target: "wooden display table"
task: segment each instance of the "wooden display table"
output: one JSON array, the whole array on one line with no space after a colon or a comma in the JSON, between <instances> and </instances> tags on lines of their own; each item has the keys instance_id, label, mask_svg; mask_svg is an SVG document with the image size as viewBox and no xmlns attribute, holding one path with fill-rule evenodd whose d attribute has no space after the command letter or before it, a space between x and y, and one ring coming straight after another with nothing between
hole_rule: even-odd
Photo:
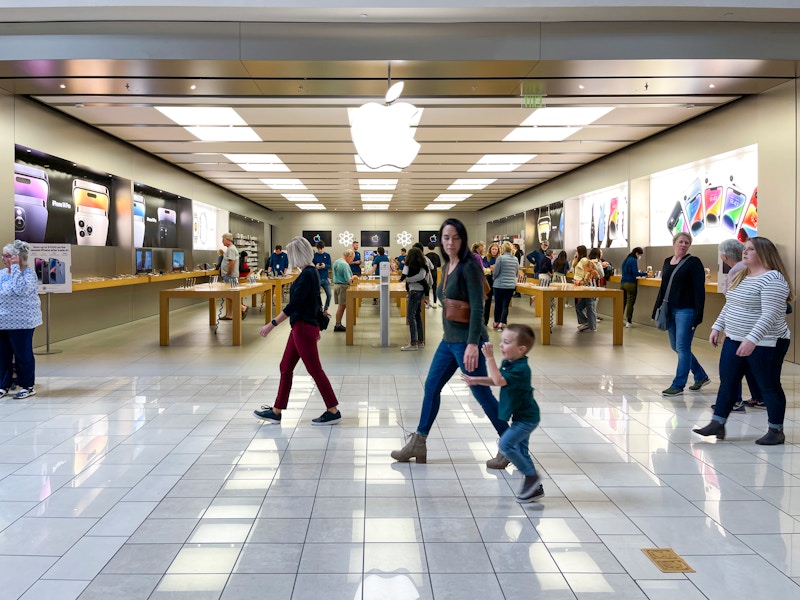
<instances>
[{"instance_id":1,"label":"wooden display table","mask_svg":"<svg viewBox=\"0 0 800 600\"><path fill-rule=\"evenodd\" d=\"M263 277L258 282L270 282L274 289L273 295L275 300L275 315L279 314L282 310L283 295L284 291L299 275L299 273L292 273L292 274L279 277ZM271 312L272 301L270 300L269 304Z\"/></svg>"},{"instance_id":2,"label":"wooden display table","mask_svg":"<svg viewBox=\"0 0 800 600\"><path fill-rule=\"evenodd\" d=\"M209 299L209 325L217 326L217 315L215 303L215 299L220 298L232 300L234 306L232 322L233 329L232 346L240 346L242 342L242 319L241 312L238 308L242 303L245 297L254 295L267 294L269 301L264 312L266 324L272 319L271 306L271 300L273 285L273 281L262 280L254 284L247 283L241 284L236 288L232 288L228 283L202 284L187 288L174 288L160 291L159 301L159 334L161 346L169 346L170 317L169 302L171 298Z\"/></svg>"},{"instance_id":3,"label":"wooden display table","mask_svg":"<svg viewBox=\"0 0 800 600\"><path fill-rule=\"evenodd\" d=\"M516 291L523 295L533 296L541 312L540 343L544 345L550 345L550 324L547 312L550 308L550 299L556 299L556 325L563 325L563 310L564 298L613 298L613 345L623 345L623 312L624 308L622 290L599 287L575 286L571 284L552 284L546 288L530 283L516 285Z\"/></svg>"},{"instance_id":4,"label":"wooden display table","mask_svg":"<svg viewBox=\"0 0 800 600\"><path fill-rule=\"evenodd\" d=\"M356 285L349 286L347 291L346 312L346 345L350 346L354 345L354 328L356 324L357 316L357 307L361 300L365 298L380 298L379 282L361 282ZM401 316L406 316L406 305L407 293L404 282L392 282L389 286L389 295L398 301ZM425 331L425 311L423 307L421 311L422 316L423 330L423 334Z\"/></svg>"}]
</instances>

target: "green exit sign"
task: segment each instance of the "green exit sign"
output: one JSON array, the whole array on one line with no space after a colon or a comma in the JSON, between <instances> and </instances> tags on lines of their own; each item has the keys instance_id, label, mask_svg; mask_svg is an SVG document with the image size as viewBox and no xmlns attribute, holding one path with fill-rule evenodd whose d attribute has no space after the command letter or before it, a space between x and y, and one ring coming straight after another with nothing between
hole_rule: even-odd
<instances>
[{"instance_id":1,"label":"green exit sign","mask_svg":"<svg viewBox=\"0 0 800 600\"><path fill-rule=\"evenodd\" d=\"M545 97L542 95L522 95L522 108L531 108L536 109L545 107Z\"/></svg>"}]
</instances>

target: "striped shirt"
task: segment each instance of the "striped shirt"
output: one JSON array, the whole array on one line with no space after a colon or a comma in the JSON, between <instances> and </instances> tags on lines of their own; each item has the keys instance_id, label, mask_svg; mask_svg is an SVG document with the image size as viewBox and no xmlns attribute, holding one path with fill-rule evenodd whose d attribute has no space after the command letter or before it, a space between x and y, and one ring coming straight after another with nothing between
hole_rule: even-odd
<instances>
[{"instance_id":1,"label":"striped shirt","mask_svg":"<svg viewBox=\"0 0 800 600\"><path fill-rule=\"evenodd\" d=\"M778 338L790 338L790 332L786 322L786 304L789 293L789 286L783 276L775 269L761 275L745 277L736 287L727 291L725 304L719 316L712 326L713 330L724 331L728 338L740 342L746 339L759 346L775 347Z\"/></svg>"}]
</instances>

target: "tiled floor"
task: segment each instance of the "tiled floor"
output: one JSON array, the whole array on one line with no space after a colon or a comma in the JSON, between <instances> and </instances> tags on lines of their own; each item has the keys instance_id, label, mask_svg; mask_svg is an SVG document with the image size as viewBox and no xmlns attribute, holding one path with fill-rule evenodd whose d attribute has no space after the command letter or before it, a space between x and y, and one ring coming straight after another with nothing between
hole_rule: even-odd
<instances>
[{"instance_id":1,"label":"tiled floor","mask_svg":"<svg viewBox=\"0 0 800 600\"><path fill-rule=\"evenodd\" d=\"M672 400L660 396L676 363L664 335L647 326L625 331L625 346L612 348L608 317L596 334L575 333L574 317L554 334L554 346L533 349L535 395L544 413L531 445L548 494L539 502L520 506L514 499L519 473L487 470L483 463L496 452L495 432L458 378L447 387L425 465L394 463L388 455L416 425L426 369L441 333L438 311L428 310L428 348L415 354L377 346L377 320L371 307L363 307L355 347L345 348L343 335L325 331L321 344L324 363L340 399L344 423L332 428L310 426L324 406L305 372L300 368L282 425L260 424L251 411L275 397L279 360L289 328L285 324L267 341L257 337L259 313L246 320L245 346L233 348L225 325L215 337L203 323L207 313L202 305L175 313L172 347L158 347L156 318L56 344L62 354L38 357L38 395L25 402L0 399L0 598L61 599L270 598L411 600L415 598L662 599L800 597L800 439L797 402L800 368L787 364L783 374L789 399L786 446L767 448L752 444L767 426L764 410L732 415L726 442L701 441L690 428L708 421L716 385ZM671 546L696 572L665 575L640 550ZM717 352L697 339L696 354L715 379ZM403 322L393 315L393 342L405 343ZM525 300L512 310L513 320L531 320Z\"/></svg>"}]
</instances>

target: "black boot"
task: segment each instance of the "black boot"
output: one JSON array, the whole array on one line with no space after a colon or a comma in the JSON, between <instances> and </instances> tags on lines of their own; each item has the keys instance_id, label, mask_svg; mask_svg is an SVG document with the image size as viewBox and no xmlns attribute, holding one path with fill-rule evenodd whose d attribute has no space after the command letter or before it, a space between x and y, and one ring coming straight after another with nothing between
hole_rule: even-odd
<instances>
[{"instance_id":1,"label":"black boot","mask_svg":"<svg viewBox=\"0 0 800 600\"><path fill-rule=\"evenodd\" d=\"M765 435L759 439L755 441L756 444L761 445L779 445L784 444L785 440L785 435L782 430L776 429L770 427Z\"/></svg>"},{"instance_id":2,"label":"black boot","mask_svg":"<svg viewBox=\"0 0 800 600\"><path fill-rule=\"evenodd\" d=\"M694 432L704 436L708 436L715 435L720 440L724 440L726 435L724 423L713 420L705 427L693 429Z\"/></svg>"}]
</instances>

